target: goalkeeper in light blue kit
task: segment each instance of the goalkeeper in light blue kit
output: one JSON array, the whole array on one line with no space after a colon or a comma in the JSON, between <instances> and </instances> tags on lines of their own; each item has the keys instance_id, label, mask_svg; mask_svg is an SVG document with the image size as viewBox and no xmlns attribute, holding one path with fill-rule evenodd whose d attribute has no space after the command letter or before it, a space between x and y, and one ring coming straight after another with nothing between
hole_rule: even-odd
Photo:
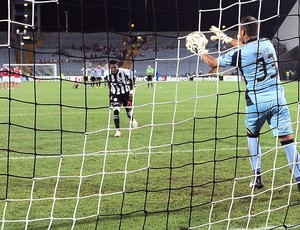
<instances>
[{"instance_id":1,"label":"goalkeeper in light blue kit","mask_svg":"<svg viewBox=\"0 0 300 230\"><path fill-rule=\"evenodd\" d=\"M241 21L239 40L230 38L224 33L213 25L210 30L216 35L211 37L213 41L218 39L234 47L233 49L217 58L217 59L208 54L206 49L191 49L187 46L190 51L201 56L206 64L213 68L217 67L238 66L245 79L246 85L246 127L248 142L248 147L251 158L251 165L255 175L255 179L252 186L259 189L264 187L261 174L261 150L259 142L260 131L264 123L267 121L275 137L278 136L280 142L285 150L288 162L298 184L298 189L300 192L300 157L294 141L290 115L285 97L284 89L280 81L276 52L272 43L267 38L257 38L258 26L257 19L251 16L245 16Z\"/></svg>"}]
</instances>

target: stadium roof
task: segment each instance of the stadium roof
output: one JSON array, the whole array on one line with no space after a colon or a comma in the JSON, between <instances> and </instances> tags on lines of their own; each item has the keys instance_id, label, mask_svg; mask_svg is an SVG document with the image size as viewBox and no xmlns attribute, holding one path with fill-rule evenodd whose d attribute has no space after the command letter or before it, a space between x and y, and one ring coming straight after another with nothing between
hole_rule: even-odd
<instances>
[{"instance_id":1,"label":"stadium roof","mask_svg":"<svg viewBox=\"0 0 300 230\"><path fill-rule=\"evenodd\" d=\"M198 9L214 9L220 7L220 1L214 0L212 1L204 0L110 0L59 0L59 4L54 2L52 3L41 4L41 25L43 31L57 31L59 20L61 28L65 27L66 20L68 20L68 27L69 31L99 32L108 30L122 32L128 31L131 24L134 24L134 31L190 31L197 30L199 18ZM277 0L264 0L245 5L241 4L242 8L242 15L252 15L257 17L258 12L258 5L261 1L261 13L262 19L276 14L278 6ZM281 22L297 0L281 0L280 9L280 19L276 18L267 23L265 23L261 33L265 36L271 36L278 27L278 22ZM230 26L236 23L238 19L238 5L226 11L222 16L222 25ZM201 26L202 30L207 30L210 26L219 22L219 12L210 15L209 20L203 20ZM7 6L8 0L3 0L4 4L0 9L0 20L7 18ZM242 3L247 1L239 0L222 0L222 8L238 2ZM4 23L0 23L0 30L5 31L7 28ZM273 25L277 25L275 29Z\"/></svg>"}]
</instances>

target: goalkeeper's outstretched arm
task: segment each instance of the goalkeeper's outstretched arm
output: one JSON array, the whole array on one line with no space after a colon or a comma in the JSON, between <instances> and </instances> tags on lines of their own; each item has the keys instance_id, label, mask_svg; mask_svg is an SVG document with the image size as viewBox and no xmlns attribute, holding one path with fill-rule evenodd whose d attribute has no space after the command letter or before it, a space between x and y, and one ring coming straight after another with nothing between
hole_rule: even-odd
<instances>
[{"instance_id":1,"label":"goalkeeper's outstretched arm","mask_svg":"<svg viewBox=\"0 0 300 230\"><path fill-rule=\"evenodd\" d=\"M209 72L214 72L217 68L217 63L218 65L217 59L212 56L208 54L208 50L206 50L206 46L208 42L205 36L202 32L198 31L196 31L187 35L186 40L186 48L191 52L201 57L206 64L212 68L213 69Z\"/></svg>"},{"instance_id":2,"label":"goalkeeper's outstretched arm","mask_svg":"<svg viewBox=\"0 0 300 230\"><path fill-rule=\"evenodd\" d=\"M217 68L218 64L217 59L212 56L209 54L203 54L202 56L202 60L210 67L213 69Z\"/></svg>"},{"instance_id":3,"label":"goalkeeper's outstretched arm","mask_svg":"<svg viewBox=\"0 0 300 230\"><path fill-rule=\"evenodd\" d=\"M214 35L210 37L211 41L215 41L219 40L223 43L230 44L232 47L241 45L243 44L239 39L235 39L228 36L221 30L215 26L213 24L210 29L215 35Z\"/></svg>"}]
</instances>

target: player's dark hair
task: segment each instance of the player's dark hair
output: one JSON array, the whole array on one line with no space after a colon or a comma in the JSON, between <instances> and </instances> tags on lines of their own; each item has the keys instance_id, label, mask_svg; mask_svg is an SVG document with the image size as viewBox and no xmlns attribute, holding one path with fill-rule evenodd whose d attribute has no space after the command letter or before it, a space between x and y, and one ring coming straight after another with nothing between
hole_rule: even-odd
<instances>
[{"instance_id":1,"label":"player's dark hair","mask_svg":"<svg viewBox=\"0 0 300 230\"><path fill-rule=\"evenodd\" d=\"M243 17L241 21L242 27L246 32L247 35L250 36L257 36L258 30L258 23L256 18L252 16L247 16Z\"/></svg>"},{"instance_id":2,"label":"player's dark hair","mask_svg":"<svg viewBox=\"0 0 300 230\"><path fill-rule=\"evenodd\" d=\"M109 61L109 66L112 65L118 65L118 61L113 59Z\"/></svg>"}]
</instances>

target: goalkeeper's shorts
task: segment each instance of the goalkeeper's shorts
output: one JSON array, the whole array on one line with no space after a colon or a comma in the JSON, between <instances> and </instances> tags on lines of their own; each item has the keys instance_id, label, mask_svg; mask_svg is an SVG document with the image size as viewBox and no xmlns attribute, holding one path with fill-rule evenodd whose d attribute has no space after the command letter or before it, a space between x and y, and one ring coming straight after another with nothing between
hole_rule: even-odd
<instances>
[{"instance_id":1,"label":"goalkeeper's shorts","mask_svg":"<svg viewBox=\"0 0 300 230\"><path fill-rule=\"evenodd\" d=\"M246 121L245 121L247 129L254 134L259 133L266 120L268 122L269 126L272 130L274 136L283 136L288 135L294 133L291 124L291 120L289 110L286 104L285 98L280 98L282 99L262 103L256 104L251 105L246 107Z\"/></svg>"}]
</instances>

